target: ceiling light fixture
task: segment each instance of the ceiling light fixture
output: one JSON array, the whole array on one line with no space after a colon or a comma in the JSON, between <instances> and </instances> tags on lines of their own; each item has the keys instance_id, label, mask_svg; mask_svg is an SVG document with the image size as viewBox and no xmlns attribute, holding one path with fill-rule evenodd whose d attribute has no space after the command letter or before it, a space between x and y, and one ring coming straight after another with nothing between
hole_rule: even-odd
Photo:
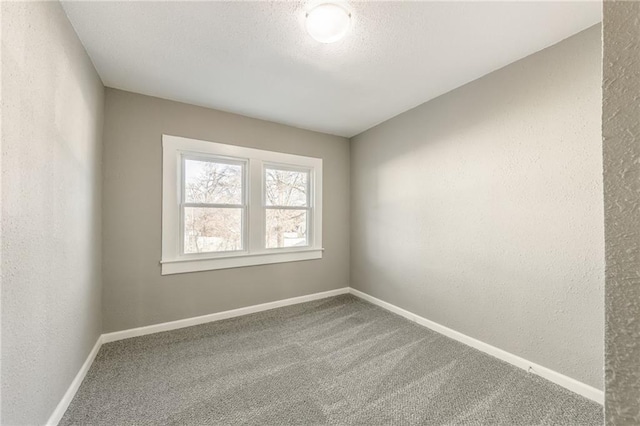
<instances>
[{"instance_id":1,"label":"ceiling light fixture","mask_svg":"<svg viewBox=\"0 0 640 426\"><path fill-rule=\"evenodd\" d=\"M351 14L342 7L336 4L328 3L317 5L306 14L306 28L309 34L316 40L323 43L333 43L343 38L347 32L350 26Z\"/></svg>"}]
</instances>

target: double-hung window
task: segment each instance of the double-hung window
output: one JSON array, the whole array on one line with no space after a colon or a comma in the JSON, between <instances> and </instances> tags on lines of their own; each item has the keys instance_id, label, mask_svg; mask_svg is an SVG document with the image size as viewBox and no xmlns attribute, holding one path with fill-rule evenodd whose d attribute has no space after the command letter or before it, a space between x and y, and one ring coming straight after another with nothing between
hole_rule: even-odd
<instances>
[{"instance_id":1,"label":"double-hung window","mask_svg":"<svg viewBox=\"0 0 640 426\"><path fill-rule=\"evenodd\" d=\"M181 237L181 254L199 254L243 251L246 246L243 230L246 226L246 161L214 156L204 156L195 154L183 153L182 158L180 229L183 233Z\"/></svg>"},{"instance_id":2,"label":"double-hung window","mask_svg":"<svg viewBox=\"0 0 640 426\"><path fill-rule=\"evenodd\" d=\"M322 258L322 159L171 136L163 134L163 199L162 222L162 275L169 274Z\"/></svg>"},{"instance_id":3,"label":"double-hung window","mask_svg":"<svg viewBox=\"0 0 640 426\"><path fill-rule=\"evenodd\" d=\"M264 169L266 222L265 243L266 248L279 248L308 246L310 238L309 231L309 222L311 218L310 195L310 170L276 165L265 165Z\"/></svg>"}]
</instances>

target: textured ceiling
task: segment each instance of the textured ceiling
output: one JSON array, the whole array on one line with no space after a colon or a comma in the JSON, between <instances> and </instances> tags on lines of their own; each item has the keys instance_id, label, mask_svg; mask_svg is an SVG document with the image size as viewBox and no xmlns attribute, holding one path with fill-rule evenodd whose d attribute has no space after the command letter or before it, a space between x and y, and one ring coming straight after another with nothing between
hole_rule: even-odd
<instances>
[{"instance_id":1,"label":"textured ceiling","mask_svg":"<svg viewBox=\"0 0 640 426\"><path fill-rule=\"evenodd\" d=\"M404 111L561 40L599 22L601 18L601 2L354 2L347 4L353 15L352 29L343 40L333 44L320 44L308 36L304 28L305 3L297 2L63 2L63 6L106 86L233 112L313 130L350 137Z\"/></svg>"}]
</instances>

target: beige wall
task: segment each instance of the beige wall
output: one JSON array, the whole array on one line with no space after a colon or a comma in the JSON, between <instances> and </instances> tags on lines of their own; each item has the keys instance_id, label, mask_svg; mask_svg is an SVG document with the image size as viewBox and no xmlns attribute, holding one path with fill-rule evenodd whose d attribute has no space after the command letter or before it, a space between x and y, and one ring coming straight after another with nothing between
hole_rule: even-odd
<instances>
[{"instance_id":1,"label":"beige wall","mask_svg":"<svg viewBox=\"0 0 640 426\"><path fill-rule=\"evenodd\" d=\"M605 1L603 13L603 119L604 187L606 258L606 308L605 357L606 375L605 416L607 425L640 425L640 97L640 2L616 1Z\"/></svg>"},{"instance_id":2,"label":"beige wall","mask_svg":"<svg viewBox=\"0 0 640 426\"><path fill-rule=\"evenodd\" d=\"M2 372L2 425L33 425L45 423L75 377L101 332L101 193L101 144L104 88L90 61L58 2L2 2L2 223Z\"/></svg>"},{"instance_id":3,"label":"beige wall","mask_svg":"<svg viewBox=\"0 0 640 426\"><path fill-rule=\"evenodd\" d=\"M400 115L352 139L351 152L352 211L351 244L351 284L355 288L482 341L600 389L603 385L603 289L604 280L601 113L601 62L600 27L593 27L575 36Z\"/></svg>"},{"instance_id":4,"label":"beige wall","mask_svg":"<svg viewBox=\"0 0 640 426\"><path fill-rule=\"evenodd\" d=\"M109 332L201 315L349 286L349 144L347 139L299 129L213 110L107 88L105 101L103 231L104 332ZM324 162L323 227L324 259L316 260L164 276L160 276L161 235L161 137L163 133L192 138L322 158Z\"/></svg>"}]
</instances>

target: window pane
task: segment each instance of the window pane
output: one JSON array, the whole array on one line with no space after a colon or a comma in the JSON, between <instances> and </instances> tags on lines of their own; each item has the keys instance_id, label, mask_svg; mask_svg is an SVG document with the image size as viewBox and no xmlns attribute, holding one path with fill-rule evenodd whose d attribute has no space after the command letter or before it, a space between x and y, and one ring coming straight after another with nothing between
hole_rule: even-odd
<instances>
[{"instance_id":1,"label":"window pane","mask_svg":"<svg viewBox=\"0 0 640 426\"><path fill-rule=\"evenodd\" d=\"M222 252L229 251L242 250L242 208L205 208L185 207L184 230L184 253Z\"/></svg>"},{"instance_id":2,"label":"window pane","mask_svg":"<svg viewBox=\"0 0 640 426\"><path fill-rule=\"evenodd\" d=\"M265 173L266 205L271 206L308 206L308 190L309 172L281 170L270 168L266 168Z\"/></svg>"},{"instance_id":3,"label":"window pane","mask_svg":"<svg viewBox=\"0 0 640 426\"><path fill-rule=\"evenodd\" d=\"M266 209L266 248L272 248L308 246L307 225L307 210Z\"/></svg>"},{"instance_id":4,"label":"window pane","mask_svg":"<svg viewBox=\"0 0 640 426\"><path fill-rule=\"evenodd\" d=\"M218 163L210 161L204 161L189 159L185 159L185 202L190 203L237 204L242 204L242 184L243 166L239 164L234 164Z\"/></svg>"}]
</instances>

